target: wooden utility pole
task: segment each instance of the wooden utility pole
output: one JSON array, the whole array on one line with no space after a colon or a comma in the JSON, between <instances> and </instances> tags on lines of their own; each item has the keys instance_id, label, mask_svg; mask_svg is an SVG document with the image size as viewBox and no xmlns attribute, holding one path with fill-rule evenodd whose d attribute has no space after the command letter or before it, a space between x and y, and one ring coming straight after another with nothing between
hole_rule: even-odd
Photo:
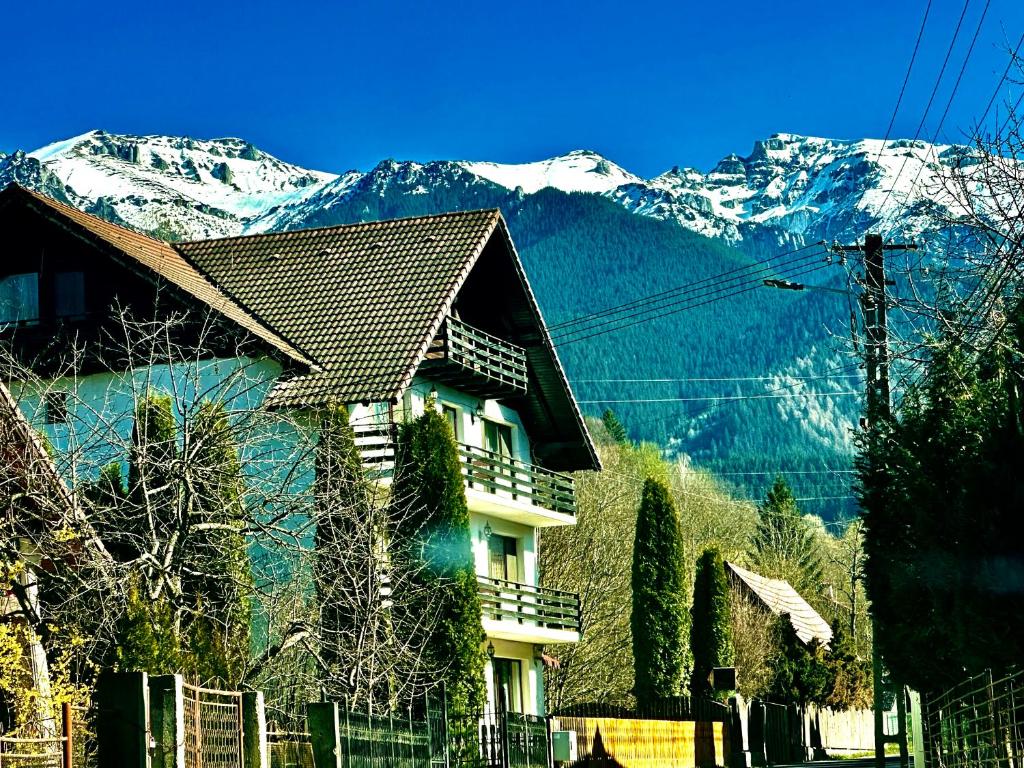
<instances>
[{"instance_id":1,"label":"wooden utility pole","mask_svg":"<svg viewBox=\"0 0 1024 768\"><path fill-rule=\"evenodd\" d=\"M866 378L866 415L862 428L869 429L877 422L887 420L891 414L886 289L889 284L885 274L884 251L917 250L914 244L885 245L880 234L867 234L864 245L836 246L836 250L843 252L862 252L864 268L864 292L860 295L866 339L865 350ZM873 677L875 744L875 766L885 768L885 747L887 743L899 744L901 768L909 768L909 759L906 723L906 703L903 686L885 680L882 660L877 650L877 624L873 624ZM898 723L896 734L886 736L883 709L884 692L887 687L895 691Z\"/></svg>"}]
</instances>

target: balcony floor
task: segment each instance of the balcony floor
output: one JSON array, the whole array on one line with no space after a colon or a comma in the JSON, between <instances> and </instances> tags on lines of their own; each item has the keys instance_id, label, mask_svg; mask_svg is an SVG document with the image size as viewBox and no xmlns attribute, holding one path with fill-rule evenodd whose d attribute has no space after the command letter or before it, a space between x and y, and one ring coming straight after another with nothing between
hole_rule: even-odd
<instances>
[{"instance_id":1,"label":"balcony floor","mask_svg":"<svg viewBox=\"0 0 1024 768\"><path fill-rule=\"evenodd\" d=\"M520 499L513 499L510 493L500 492L492 493L486 490L466 487L467 503L471 512L486 514L493 517L537 528L574 525L576 521L574 515L556 512Z\"/></svg>"}]
</instances>

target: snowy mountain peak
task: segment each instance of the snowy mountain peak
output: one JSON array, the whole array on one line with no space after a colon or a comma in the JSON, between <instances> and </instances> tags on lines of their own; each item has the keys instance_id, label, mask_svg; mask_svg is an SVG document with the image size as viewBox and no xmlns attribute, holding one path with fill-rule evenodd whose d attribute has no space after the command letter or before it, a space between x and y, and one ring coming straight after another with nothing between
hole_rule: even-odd
<instances>
[{"instance_id":1,"label":"snowy mountain peak","mask_svg":"<svg viewBox=\"0 0 1024 768\"><path fill-rule=\"evenodd\" d=\"M158 233L171 239L227 235L239 233L245 220L261 215L270 209L302 200L337 177L332 174L312 171L281 161L240 138L201 140L185 137L120 135L97 130L47 145L24 156L20 162L38 165L39 171L51 173L62 181L62 193L71 203L88 210L100 208L109 216L137 228Z\"/></svg>"},{"instance_id":2,"label":"snowy mountain peak","mask_svg":"<svg viewBox=\"0 0 1024 768\"><path fill-rule=\"evenodd\" d=\"M460 166L469 172L508 189L521 188L524 193L531 194L549 186L567 192L607 193L622 185L643 182L641 178L630 173L608 159L593 151L580 149L555 157L535 162L516 164L503 164L487 162L459 162Z\"/></svg>"}]
</instances>

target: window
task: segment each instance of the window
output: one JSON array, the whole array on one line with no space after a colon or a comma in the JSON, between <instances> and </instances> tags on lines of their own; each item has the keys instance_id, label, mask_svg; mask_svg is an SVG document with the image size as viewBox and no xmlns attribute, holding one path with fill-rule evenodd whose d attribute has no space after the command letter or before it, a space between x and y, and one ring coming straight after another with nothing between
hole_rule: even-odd
<instances>
[{"instance_id":1,"label":"window","mask_svg":"<svg viewBox=\"0 0 1024 768\"><path fill-rule=\"evenodd\" d=\"M35 273L26 273L0 278L0 327L13 324L34 322L39 320L39 275Z\"/></svg>"},{"instance_id":2,"label":"window","mask_svg":"<svg viewBox=\"0 0 1024 768\"><path fill-rule=\"evenodd\" d=\"M456 441L457 443L459 440L459 422L457 409L448 405L442 405L442 415L450 425Z\"/></svg>"},{"instance_id":3,"label":"window","mask_svg":"<svg viewBox=\"0 0 1024 768\"><path fill-rule=\"evenodd\" d=\"M488 451L510 459L513 455L512 446L512 428L508 425L490 421L484 419L484 448Z\"/></svg>"},{"instance_id":4,"label":"window","mask_svg":"<svg viewBox=\"0 0 1024 768\"><path fill-rule=\"evenodd\" d=\"M68 407L68 396L67 392L54 391L46 394L44 400L45 422L48 424L67 424L69 420Z\"/></svg>"},{"instance_id":5,"label":"window","mask_svg":"<svg viewBox=\"0 0 1024 768\"><path fill-rule=\"evenodd\" d=\"M490 578L514 582L519 582L518 540L516 538L492 533L488 540L488 574Z\"/></svg>"},{"instance_id":6,"label":"window","mask_svg":"<svg viewBox=\"0 0 1024 768\"><path fill-rule=\"evenodd\" d=\"M85 316L85 303L84 276L82 272L57 272L54 277L54 292L55 312L56 318L70 318Z\"/></svg>"}]
</instances>

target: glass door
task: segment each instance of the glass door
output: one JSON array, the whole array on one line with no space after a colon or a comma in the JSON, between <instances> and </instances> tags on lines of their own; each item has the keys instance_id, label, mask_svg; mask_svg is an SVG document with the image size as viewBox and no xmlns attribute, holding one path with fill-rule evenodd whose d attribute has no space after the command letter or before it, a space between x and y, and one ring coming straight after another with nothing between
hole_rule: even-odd
<instances>
[{"instance_id":1,"label":"glass door","mask_svg":"<svg viewBox=\"0 0 1024 768\"><path fill-rule=\"evenodd\" d=\"M522 665L521 660L501 658L494 658L492 662L493 672L493 681L497 707L498 711L520 713L524 711L523 702L522 679Z\"/></svg>"}]
</instances>

